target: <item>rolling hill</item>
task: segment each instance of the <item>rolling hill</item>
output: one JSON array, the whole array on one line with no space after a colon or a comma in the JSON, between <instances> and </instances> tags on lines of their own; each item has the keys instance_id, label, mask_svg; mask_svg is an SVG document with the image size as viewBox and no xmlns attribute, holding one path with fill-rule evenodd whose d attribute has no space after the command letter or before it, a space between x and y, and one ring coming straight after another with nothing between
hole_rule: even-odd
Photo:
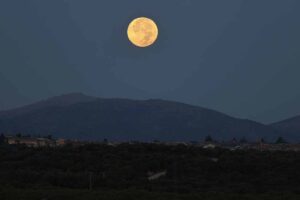
<instances>
[{"instance_id":1,"label":"rolling hill","mask_svg":"<svg viewBox=\"0 0 300 200\"><path fill-rule=\"evenodd\" d=\"M280 131L273 130L272 127L248 120L235 118L213 110L181 103L156 99L144 100L116 99L108 99L91 97L78 93L74 93L55 97L30 105L11 110L0 112L0 132L10 134L14 134L20 132L24 134L38 134L42 135L51 134L56 137L60 137L92 140L97 139L136 140L202 140L205 136L210 135L217 139L222 139L226 140L234 137L239 138L244 137L253 140L263 137L270 140L273 140L280 135Z\"/></svg>"},{"instance_id":2,"label":"rolling hill","mask_svg":"<svg viewBox=\"0 0 300 200\"><path fill-rule=\"evenodd\" d=\"M300 133L300 116L296 116L296 117L291 118L281 121L271 124L270 126L274 129L285 134L282 135L288 135L291 140L294 140L299 141Z\"/></svg>"}]
</instances>

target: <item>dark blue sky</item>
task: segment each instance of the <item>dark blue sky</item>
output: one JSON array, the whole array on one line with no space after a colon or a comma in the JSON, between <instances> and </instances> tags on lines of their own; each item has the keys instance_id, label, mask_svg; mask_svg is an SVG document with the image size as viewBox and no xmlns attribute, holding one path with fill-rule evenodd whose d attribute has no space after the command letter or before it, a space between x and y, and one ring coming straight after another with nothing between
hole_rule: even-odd
<instances>
[{"instance_id":1,"label":"dark blue sky","mask_svg":"<svg viewBox=\"0 0 300 200\"><path fill-rule=\"evenodd\" d=\"M24 1L14 0L0 0L0 110L6 109L30 103L40 99L65 93L78 92L101 97L122 97L138 99L159 98L180 101L214 109L237 117L248 118L264 122L271 122L300 114L300 0L150 0L53 0L49 1L31 0ZM144 16L153 18L159 26L160 34L157 43L150 48L140 49L132 46L127 39L126 32L127 25L133 17Z\"/></svg>"}]
</instances>

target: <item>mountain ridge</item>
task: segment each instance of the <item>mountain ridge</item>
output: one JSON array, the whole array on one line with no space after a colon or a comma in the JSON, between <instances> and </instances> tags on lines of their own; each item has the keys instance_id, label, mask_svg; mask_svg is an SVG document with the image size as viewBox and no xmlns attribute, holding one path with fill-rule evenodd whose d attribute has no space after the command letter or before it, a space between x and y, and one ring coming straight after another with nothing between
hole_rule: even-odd
<instances>
[{"instance_id":1,"label":"mountain ridge","mask_svg":"<svg viewBox=\"0 0 300 200\"><path fill-rule=\"evenodd\" d=\"M218 139L230 139L234 137L239 138L245 137L254 140L258 139L262 137L272 140L281 135L279 131L275 130L271 127L263 124L246 119L239 119L214 110L178 102L158 99L136 100L117 98L104 98L92 97L79 93L73 93L54 97L23 107L11 110L0 112L0 132L11 133L23 132L27 134L51 134L56 137L61 137L81 139L104 139L102 138L125 140L151 140L155 139L164 140L198 140L202 139L207 135L211 135Z\"/></svg>"},{"instance_id":2,"label":"mountain ridge","mask_svg":"<svg viewBox=\"0 0 300 200\"><path fill-rule=\"evenodd\" d=\"M14 116L15 114L19 115L20 114L29 112L47 106L61 106L75 104L81 102L86 102L95 100L98 97L94 97L86 95L82 93L77 92L79 93L73 92L75 93L64 94L56 96L55 96L26 105L11 109L0 111L0 117L7 117Z\"/></svg>"},{"instance_id":3,"label":"mountain ridge","mask_svg":"<svg viewBox=\"0 0 300 200\"><path fill-rule=\"evenodd\" d=\"M297 139L299 137L300 129L300 115L299 115L297 116L296 116L280 121L270 124L271 127L275 130L282 132L291 136L292 138Z\"/></svg>"}]
</instances>

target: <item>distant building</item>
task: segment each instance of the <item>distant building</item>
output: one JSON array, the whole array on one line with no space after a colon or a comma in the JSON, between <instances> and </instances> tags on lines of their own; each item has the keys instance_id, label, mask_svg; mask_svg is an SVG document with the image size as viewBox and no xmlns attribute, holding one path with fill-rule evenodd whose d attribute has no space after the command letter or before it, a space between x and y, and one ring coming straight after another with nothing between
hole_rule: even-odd
<instances>
[{"instance_id":1,"label":"distant building","mask_svg":"<svg viewBox=\"0 0 300 200\"><path fill-rule=\"evenodd\" d=\"M182 145L187 146L190 144L186 142L171 141L169 142L161 143L169 146L173 146Z\"/></svg>"},{"instance_id":2,"label":"distant building","mask_svg":"<svg viewBox=\"0 0 300 200\"><path fill-rule=\"evenodd\" d=\"M238 145L235 146L230 148L231 151L240 150L244 149L243 148L242 146Z\"/></svg>"},{"instance_id":3,"label":"distant building","mask_svg":"<svg viewBox=\"0 0 300 200\"><path fill-rule=\"evenodd\" d=\"M64 139L57 139L56 141L56 145L59 146L63 146L67 144L67 141Z\"/></svg>"},{"instance_id":4,"label":"distant building","mask_svg":"<svg viewBox=\"0 0 300 200\"><path fill-rule=\"evenodd\" d=\"M202 147L202 148L207 149L212 149L216 148L216 145L211 143L209 144L207 144Z\"/></svg>"},{"instance_id":5,"label":"distant building","mask_svg":"<svg viewBox=\"0 0 300 200\"><path fill-rule=\"evenodd\" d=\"M151 181L158 179L166 175L167 173L167 171L163 171L158 173L148 172L148 180Z\"/></svg>"},{"instance_id":6,"label":"distant building","mask_svg":"<svg viewBox=\"0 0 300 200\"><path fill-rule=\"evenodd\" d=\"M53 140L46 138L39 138L23 137L7 136L6 138L6 142L9 144L14 145L21 144L25 145L29 147L38 147L49 146L51 147L56 146L56 142Z\"/></svg>"},{"instance_id":7,"label":"distant building","mask_svg":"<svg viewBox=\"0 0 300 200\"><path fill-rule=\"evenodd\" d=\"M211 157L213 158L209 158L209 160L211 160L213 162L218 162L219 160L219 158Z\"/></svg>"}]
</instances>

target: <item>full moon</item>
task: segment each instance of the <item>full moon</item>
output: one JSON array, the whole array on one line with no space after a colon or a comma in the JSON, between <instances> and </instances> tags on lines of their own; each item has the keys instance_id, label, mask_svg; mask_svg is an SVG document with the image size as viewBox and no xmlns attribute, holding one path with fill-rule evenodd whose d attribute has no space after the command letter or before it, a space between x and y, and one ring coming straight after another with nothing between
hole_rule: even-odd
<instances>
[{"instance_id":1,"label":"full moon","mask_svg":"<svg viewBox=\"0 0 300 200\"><path fill-rule=\"evenodd\" d=\"M157 40L158 34L158 28L155 22L151 19L144 17L140 17L135 19L129 24L127 31L127 34L129 39L135 46L142 47L147 47L151 45Z\"/></svg>"}]
</instances>

